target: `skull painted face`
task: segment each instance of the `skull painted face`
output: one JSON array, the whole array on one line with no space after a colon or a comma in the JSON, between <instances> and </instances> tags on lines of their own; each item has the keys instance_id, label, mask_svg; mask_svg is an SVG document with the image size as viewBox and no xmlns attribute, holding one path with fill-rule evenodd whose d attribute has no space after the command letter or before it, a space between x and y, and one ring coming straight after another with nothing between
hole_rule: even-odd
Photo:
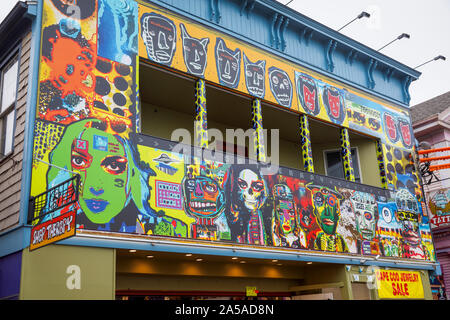
<instances>
[{"instance_id":1,"label":"skull painted face","mask_svg":"<svg viewBox=\"0 0 450 320\"><path fill-rule=\"evenodd\" d=\"M275 67L269 67L269 79L271 91L277 102L282 106L290 108L292 100L293 92L293 88L292 83L287 73L284 71Z\"/></svg>"},{"instance_id":2,"label":"skull painted face","mask_svg":"<svg viewBox=\"0 0 450 320\"><path fill-rule=\"evenodd\" d=\"M121 141L115 136L93 128L90 128L80 133L74 140L70 148L71 152L71 169L81 174L81 193L79 203L81 208L86 215L88 219L94 223L102 224L107 223L121 211L125 206L129 198L128 181L128 162L124 147Z\"/></svg>"},{"instance_id":3,"label":"skull painted face","mask_svg":"<svg viewBox=\"0 0 450 320\"><path fill-rule=\"evenodd\" d=\"M418 205L417 200L409 191L405 189L400 189L396 194L396 201L398 212L397 210L396 217L400 222L402 226L401 234L405 242L409 244L414 246L419 245L421 241L419 229L419 209Z\"/></svg>"},{"instance_id":4,"label":"skull painted face","mask_svg":"<svg viewBox=\"0 0 450 320\"><path fill-rule=\"evenodd\" d=\"M238 188L239 188L238 192L240 200L244 203L245 207L251 211L255 210L260 208L264 202L265 198L265 185L263 179L260 177L253 171L249 169L243 169L239 174L237 181Z\"/></svg>"},{"instance_id":5,"label":"skull painted face","mask_svg":"<svg viewBox=\"0 0 450 320\"><path fill-rule=\"evenodd\" d=\"M198 176L191 179L186 179L184 183L185 205L187 210L192 216L204 218L215 218L223 211L225 203L225 195L223 190L216 181L211 178L204 176Z\"/></svg>"},{"instance_id":6,"label":"skull painted face","mask_svg":"<svg viewBox=\"0 0 450 320\"><path fill-rule=\"evenodd\" d=\"M243 58L244 56L244 65L246 85L248 92L256 97L263 98L265 93L265 66L266 62L262 60L255 63L251 62L244 53Z\"/></svg>"},{"instance_id":7,"label":"skull painted face","mask_svg":"<svg viewBox=\"0 0 450 320\"><path fill-rule=\"evenodd\" d=\"M295 207L293 197L291 190L287 185L281 184L276 184L273 189L274 205L274 210L276 215L276 219L279 221L282 233L286 234L292 233L295 227Z\"/></svg>"},{"instance_id":8,"label":"skull painted face","mask_svg":"<svg viewBox=\"0 0 450 320\"><path fill-rule=\"evenodd\" d=\"M377 221L376 216L377 205L375 201L375 197L373 195L357 191L355 191L350 199L353 205L355 211L356 223L356 227L362 238L366 240L371 240L375 237L376 233L376 225Z\"/></svg>"},{"instance_id":9,"label":"skull painted face","mask_svg":"<svg viewBox=\"0 0 450 320\"><path fill-rule=\"evenodd\" d=\"M170 66L176 49L176 26L171 20L161 15L152 12L143 14L141 21L142 38L146 47L148 59L164 65Z\"/></svg>"},{"instance_id":10,"label":"skull painted face","mask_svg":"<svg viewBox=\"0 0 450 320\"><path fill-rule=\"evenodd\" d=\"M331 235L335 234L340 216L340 208L339 201L343 198L341 194L333 190L326 187L318 186L312 186L308 188L311 192L314 209L314 213L320 226L325 233Z\"/></svg>"}]
</instances>

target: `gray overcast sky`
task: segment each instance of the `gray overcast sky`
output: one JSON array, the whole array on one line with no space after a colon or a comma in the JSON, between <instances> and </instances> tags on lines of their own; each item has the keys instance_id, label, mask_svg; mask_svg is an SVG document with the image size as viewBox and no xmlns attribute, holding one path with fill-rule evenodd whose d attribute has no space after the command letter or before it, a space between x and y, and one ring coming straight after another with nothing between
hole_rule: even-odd
<instances>
[{"instance_id":1,"label":"gray overcast sky","mask_svg":"<svg viewBox=\"0 0 450 320\"><path fill-rule=\"evenodd\" d=\"M431 62L416 70L422 72L421 77L410 85L411 101L412 106L446 92L450 91L450 0L444 0L306 0L294 0L287 6L333 29L338 29L353 19L362 11L370 12L371 17L358 20L344 28L341 32L361 43L376 50L388 43L402 33L409 33L411 38L396 41L380 52L400 62L413 68L441 54L448 59ZM15 4L17 0L0 0L0 20L3 20ZM291 0L276 0L284 5Z\"/></svg>"}]
</instances>

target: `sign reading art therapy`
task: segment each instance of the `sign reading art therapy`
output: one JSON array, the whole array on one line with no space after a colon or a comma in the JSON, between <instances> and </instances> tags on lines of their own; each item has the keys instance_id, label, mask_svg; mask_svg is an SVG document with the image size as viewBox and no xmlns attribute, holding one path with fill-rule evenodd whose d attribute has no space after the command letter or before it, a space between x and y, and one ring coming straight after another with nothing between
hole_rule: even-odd
<instances>
[{"instance_id":1,"label":"sign reading art therapy","mask_svg":"<svg viewBox=\"0 0 450 320\"><path fill-rule=\"evenodd\" d=\"M70 211L62 215L56 217L41 224L37 225L32 229L31 233L30 248L29 246L30 251L34 250L49 244L74 236L76 232L75 217L76 219L76 211Z\"/></svg>"}]
</instances>

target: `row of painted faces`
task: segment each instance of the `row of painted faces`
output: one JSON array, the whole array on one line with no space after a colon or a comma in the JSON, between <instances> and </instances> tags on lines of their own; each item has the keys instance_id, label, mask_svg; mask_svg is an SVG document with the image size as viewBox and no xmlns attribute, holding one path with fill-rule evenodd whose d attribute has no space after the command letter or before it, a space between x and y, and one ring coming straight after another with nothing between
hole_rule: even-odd
<instances>
[{"instance_id":1,"label":"row of painted faces","mask_svg":"<svg viewBox=\"0 0 450 320\"><path fill-rule=\"evenodd\" d=\"M119 136L108 133L100 121L91 119L77 122L67 126L59 144L50 152L51 166L47 174L47 188L52 187L68 178L69 174L57 168L61 167L80 173L81 179L78 222L79 226L90 229L170 235L215 240L228 240L247 243L296 247L305 247L322 250L348 251L346 240L337 231L341 214L341 205L346 199L350 202L351 214L356 224L349 227L360 231L358 241L379 244L377 231L378 211L377 202L374 195L354 190L326 187L313 182L280 175L262 175L258 165L231 165L219 163L183 164L184 176L181 181L169 181L176 167L169 164L181 158L162 151L158 159L140 159L136 144ZM394 213L405 232L403 240L411 246L421 245L419 226L420 211L416 198L403 189ZM189 225L179 215L176 219L164 212L173 214L174 209L194 221ZM159 164L152 168L150 160L158 160ZM151 196L154 200L155 208L150 207ZM396 211L410 214L397 216ZM166 177L167 181L160 181L161 177ZM155 181L154 187L150 187L151 181Z\"/></svg>"},{"instance_id":2,"label":"row of painted faces","mask_svg":"<svg viewBox=\"0 0 450 320\"><path fill-rule=\"evenodd\" d=\"M352 110L347 110L345 101L346 91L324 83L306 74L295 71L297 95L304 112L313 116L318 116L321 112L321 100L331 121L338 124L342 124L346 116ZM177 30L176 25L168 18L156 13L144 13L141 18L141 36L146 47L147 57L151 60L164 65L171 66L176 51ZM239 84L241 65L241 50L237 48L233 50L227 47L223 39L217 38L215 48L215 56L218 79L221 84L235 89ZM206 38L198 39L190 36L184 24L180 23L184 62L188 72L199 77L204 77L207 64L207 52L210 39ZM243 52L243 57L246 88L251 95L263 99L265 95L266 65L266 60L260 60L253 63ZM282 106L291 108L293 95L293 87L292 82L287 72L273 66L268 69L268 78L271 91L277 102ZM410 124L406 117L399 118L387 113L384 120L386 134L393 143L397 142L401 138L405 147L409 149L412 145L412 133ZM369 119L375 131L381 124L381 119Z\"/></svg>"}]
</instances>

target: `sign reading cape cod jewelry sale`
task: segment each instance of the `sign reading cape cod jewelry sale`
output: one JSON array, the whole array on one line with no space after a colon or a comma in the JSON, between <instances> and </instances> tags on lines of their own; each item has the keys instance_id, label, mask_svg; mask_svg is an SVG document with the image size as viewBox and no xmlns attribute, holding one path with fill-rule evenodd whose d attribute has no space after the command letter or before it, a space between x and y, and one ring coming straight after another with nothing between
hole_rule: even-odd
<instances>
[{"instance_id":1,"label":"sign reading cape cod jewelry sale","mask_svg":"<svg viewBox=\"0 0 450 320\"><path fill-rule=\"evenodd\" d=\"M37 249L46 245L75 235L75 223L76 211L71 211L47 221L34 227L31 232L30 251Z\"/></svg>"},{"instance_id":2,"label":"sign reading cape cod jewelry sale","mask_svg":"<svg viewBox=\"0 0 450 320\"><path fill-rule=\"evenodd\" d=\"M379 299L423 299L424 295L423 286L419 272L410 271L388 270L377 270L376 275Z\"/></svg>"}]
</instances>

